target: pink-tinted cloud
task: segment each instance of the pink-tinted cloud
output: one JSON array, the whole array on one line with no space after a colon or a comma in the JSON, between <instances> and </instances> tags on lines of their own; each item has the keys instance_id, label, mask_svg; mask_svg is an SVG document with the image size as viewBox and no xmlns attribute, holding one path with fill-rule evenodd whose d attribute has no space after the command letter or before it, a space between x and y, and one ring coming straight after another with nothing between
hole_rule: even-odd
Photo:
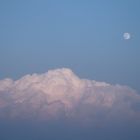
<instances>
[{"instance_id":1,"label":"pink-tinted cloud","mask_svg":"<svg viewBox=\"0 0 140 140\"><path fill-rule=\"evenodd\" d=\"M81 79L74 74L70 69L63 68L63 69L50 70L46 73L42 74L37 74L27 75L16 81L14 81L11 79L5 79L0 81L0 118L14 118L12 119L20 118L33 118L41 120L51 120L55 119L64 118L68 120L72 120L82 122L96 123L100 122L105 123L109 121L117 120L121 121L122 120L133 120L140 121L140 95L134 90L126 86L117 85L113 85L103 82L98 82L93 80Z\"/></svg>"}]
</instances>

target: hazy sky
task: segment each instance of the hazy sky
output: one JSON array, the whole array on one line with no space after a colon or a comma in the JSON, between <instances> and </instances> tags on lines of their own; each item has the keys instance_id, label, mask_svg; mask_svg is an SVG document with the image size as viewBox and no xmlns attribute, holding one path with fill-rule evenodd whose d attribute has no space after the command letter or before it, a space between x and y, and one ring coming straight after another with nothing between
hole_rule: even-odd
<instances>
[{"instance_id":1,"label":"hazy sky","mask_svg":"<svg viewBox=\"0 0 140 140\"><path fill-rule=\"evenodd\" d=\"M140 10L139 6L140 4L139 0L107 0L105 1L93 0L26 0L22 1L18 0L1 0L0 3L0 79L7 77L18 78L28 73L39 72L46 72L48 69L55 68L67 67L72 69L81 77L99 80L100 81L106 81L112 83L116 83L128 85L140 91L139 82L140 84L140 39L139 41L140 33ZM131 35L131 39L127 40L123 40L123 33L128 31Z\"/></svg>"}]
</instances>

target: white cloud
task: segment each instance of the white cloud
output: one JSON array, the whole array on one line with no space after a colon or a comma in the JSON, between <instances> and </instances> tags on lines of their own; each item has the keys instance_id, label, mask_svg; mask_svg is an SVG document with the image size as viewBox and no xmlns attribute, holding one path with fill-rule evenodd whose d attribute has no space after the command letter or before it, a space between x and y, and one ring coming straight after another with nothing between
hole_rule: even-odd
<instances>
[{"instance_id":1,"label":"white cloud","mask_svg":"<svg viewBox=\"0 0 140 140\"><path fill-rule=\"evenodd\" d=\"M104 122L112 120L140 120L140 95L134 90L126 86L116 85L112 85L104 82L100 82L83 79L81 79L74 74L70 69L63 68L61 69L51 70L43 74L39 74L27 75L16 81L14 81L11 79L5 79L0 81L0 117L21 118L33 118L46 120L51 119L65 118L66 119L89 122L97 122L102 121Z\"/></svg>"}]
</instances>

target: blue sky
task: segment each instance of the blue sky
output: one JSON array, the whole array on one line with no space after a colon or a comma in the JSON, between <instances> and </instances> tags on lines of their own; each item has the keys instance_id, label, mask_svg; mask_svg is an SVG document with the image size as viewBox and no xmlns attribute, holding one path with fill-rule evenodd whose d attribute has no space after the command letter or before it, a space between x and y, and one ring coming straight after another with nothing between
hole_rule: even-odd
<instances>
[{"instance_id":1,"label":"blue sky","mask_svg":"<svg viewBox=\"0 0 140 140\"><path fill-rule=\"evenodd\" d=\"M140 91L139 82L140 84L140 54L140 27L139 29L140 21L140 11L139 7L140 3L138 0L108 0L104 1L94 0L72 0L68 1L64 0L26 0L22 1L18 0L1 0L0 3L0 78L2 79L8 77L16 79L26 74L35 72L40 73L45 72L50 69L57 68L66 67L70 68L81 77L103 81L115 84L117 83L127 85ZM123 32L129 32L132 36L130 40L123 40Z\"/></svg>"}]
</instances>

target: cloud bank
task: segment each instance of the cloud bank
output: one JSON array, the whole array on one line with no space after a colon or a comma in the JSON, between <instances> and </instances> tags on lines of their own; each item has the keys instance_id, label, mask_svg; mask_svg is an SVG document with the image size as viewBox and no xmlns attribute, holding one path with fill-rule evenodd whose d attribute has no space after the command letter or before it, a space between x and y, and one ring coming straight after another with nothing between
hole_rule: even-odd
<instances>
[{"instance_id":1,"label":"cloud bank","mask_svg":"<svg viewBox=\"0 0 140 140\"><path fill-rule=\"evenodd\" d=\"M85 124L97 124L95 125L105 124L109 122L116 122L133 121L140 122L140 95L134 90L126 86L117 85L113 85L103 82L98 82L93 80L81 79L73 73L70 69L63 68L61 69L51 70L46 73L42 74L38 74L26 75L20 79L15 81L8 79L0 80L0 119L6 118L9 119L25 119L46 120L44 121L53 120L57 120L61 119L68 120Z\"/></svg>"}]
</instances>

